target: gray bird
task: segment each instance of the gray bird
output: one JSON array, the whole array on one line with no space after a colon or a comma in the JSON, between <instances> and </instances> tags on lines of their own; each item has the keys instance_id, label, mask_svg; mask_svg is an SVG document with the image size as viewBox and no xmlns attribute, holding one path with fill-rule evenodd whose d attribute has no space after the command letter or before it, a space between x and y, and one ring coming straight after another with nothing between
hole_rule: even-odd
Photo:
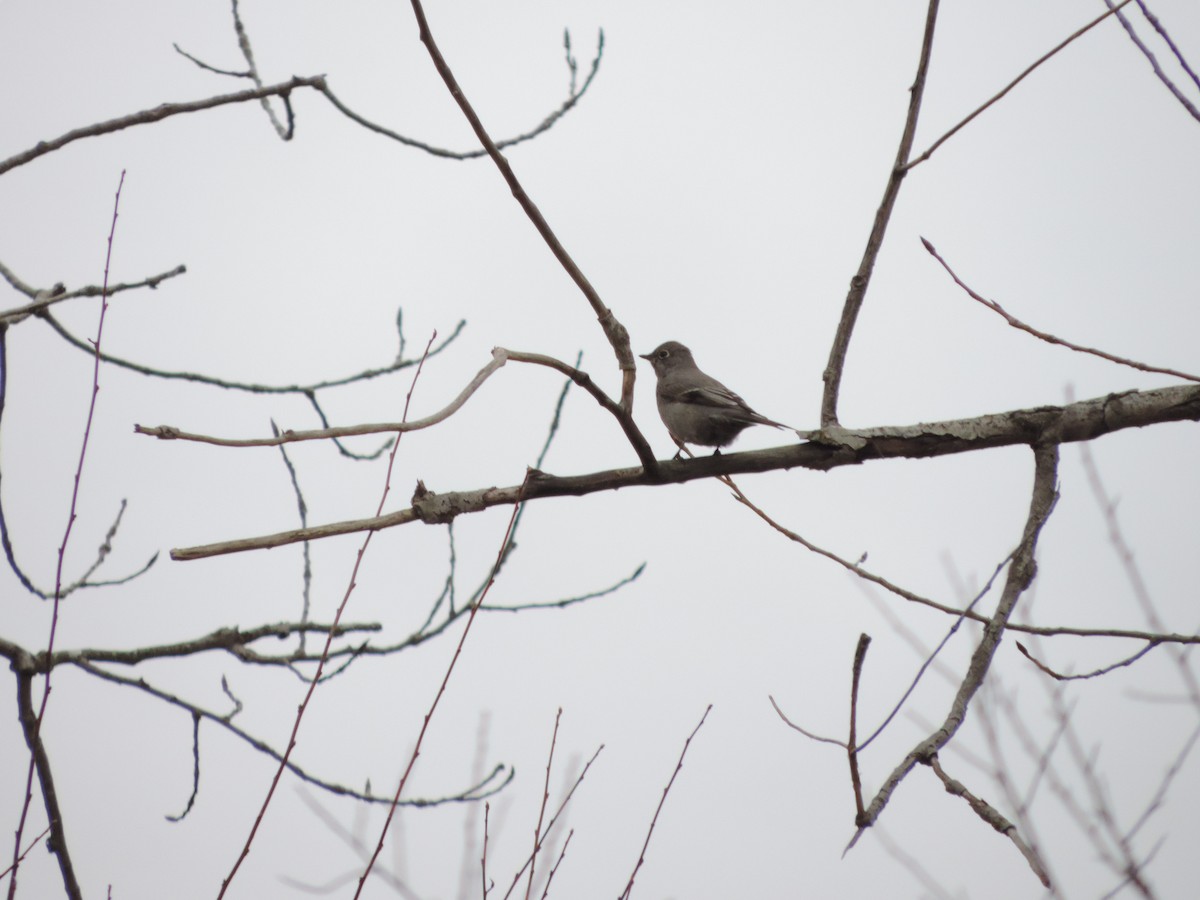
<instances>
[{"instance_id":1,"label":"gray bird","mask_svg":"<svg viewBox=\"0 0 1200 900\"><path fill-rule=\"evenodd\" d=\"M729 444L746 428L753 425L767 425L779 428L789 427L757 413L738 395L698 368L689 349L678 342L668 340L651 353L640 356L650 362L657 377L656 399L659 413L673 440L682 447L686 443L720 448Z\"/></svg>"}]
</instances>

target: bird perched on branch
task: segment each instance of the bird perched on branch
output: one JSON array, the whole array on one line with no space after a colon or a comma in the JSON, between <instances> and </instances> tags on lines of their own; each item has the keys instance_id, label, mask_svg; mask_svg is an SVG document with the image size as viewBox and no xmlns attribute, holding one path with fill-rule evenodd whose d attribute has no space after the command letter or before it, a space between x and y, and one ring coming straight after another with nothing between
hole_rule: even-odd
<instances>
[{"instance_id":1,"label":"bird perched on branch","mask_svg":"<svg viewBox=\"0 0 1200 900\"><path fill-rule=\"evenodd\" d=\"M719 448L728 445L746 428L753 425L767 425L778 428L790 428L756 412L738 395L698 368L689 349L678 342L668 341L642 357L651 363L657 379L656 397L659 413L672 438L681 447L685 443Z\"/></svg>"}]
</instances>

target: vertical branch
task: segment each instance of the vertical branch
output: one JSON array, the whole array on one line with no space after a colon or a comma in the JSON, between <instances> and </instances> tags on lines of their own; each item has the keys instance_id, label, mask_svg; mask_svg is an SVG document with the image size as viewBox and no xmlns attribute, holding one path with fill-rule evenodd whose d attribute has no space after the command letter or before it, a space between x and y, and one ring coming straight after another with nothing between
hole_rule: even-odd
<instances>
[{"instance_id":1,"label":"vertical branch","mask_svg":"<svg viewBox=\"0 0 1200 900\"><path fill-rule=\"evenodd\" d=\"M256 834L263 821L283 773L289 766L291 755L297 743L299 730L306 711L321 680L339 624L355 587L359 569L375 531L368 531L357 553L347 586L328 632L315 673L297 710L288 742L251 829L228 875L223 880L216 900L223 900L242 863L248 856ZM390 491L391 479L403 432L399 430L389 456L384 482L375 516L380 514ZM402 421L406 423L411 399L436 335L434 330L419 362L405 399Z\"/></svg>"},{"instance_id":2,"label":"vertical branch","mask_svg":"<svg viewBox=\"0 0 1200 900\"><path fill-rule=\"evenodd\" d=\"M15 896L22 838L32 797L32 781L36 771L51 821L52 847L56 855L68 894L72 897L81 896L71 864L60 814L57 807L48 759L41 738L41 731L51 690L52 667L47 663L45 683L37 713L31 722L27 720L25 706L21 708L22 723L30 749L30 760L26 778L26 790L15 838L13 864L8 896L12 900ZM54 596L46 653L47 661L53 655L63 589L63 574L65 555L77 515L80 483L89 444L99 390L100 352L105 315L108 308L108 288L113 244L118 217L120 198L126 173L122 170L115 196L113 213L107 242L99 319L96 338L92 343L94 350L92 390L73 485L68 519L57 555ZM28 711L32 717L32 672L20 674L26 680L19 685L21 703L30 702Z\"/></svg>"},{"instance_id":3,"label":"vertical branch","mask_svg":"<svg viewBox=\"0 0 1200 900\"><path fill-rule=\"evenodd\" d=\"M538 208L523 188L508 162L489 135L459 85L437 46L430 29L420 0L410 0L418 24L420 39L425 45L438 72L481 143L507 183L513 195L553 254L586 298L596 315L616 355L623 379L620 406L626 412L632 411L633 391L636 368L627 330L616 318L559 240Z\"/></svg>"},{"instance_id":4,"label":"vertical branch","mask_svg":"<svg viewBox=\"0 0 1200 900\"><path fill-rule=\"evenodd\" d=\"M510 549L513 527L522 502L518 499L514 506L494 564L484 590L472 605L462 634L436 694L425 716L411 755L394 794L375 849L359 880L353 897L358 900L376 861L380 854L401 795L419 756L425 735L436 710L443 696L477 614L496 578L505 557ZM528 470L521 488L522 494L534 470Z\"/></svg>"},{"instance_id":5,"label":"vertical branch","mask_svg":"<svg viewBox=\"0 0 1200 900\"><path fill-rule=\"evenodd\" d=\"M982 637L973 654L962 682L942 725L913 749L887 779L867 808L858 831L850 845L854 844L863 831L877 820L894 790L916 764L926 762L951 740L965 719L969 703L982 684L1018 599L1033 581L1036 573L1035 551L1040 531L1048 519L1057 500L1058 444L1044 443L1034 447L1035 469L1031 503L1022 538L1013 554L1004 589L994 614L985 624Z\"/></svg>"},{"instance_id":6,"label":"vertical branch","mask_svg":"<svg viewBox=\"0 0 1200 900\"><path fill-rule=\"evenodd\" d=\"M676 766L663 792L651 822L637 862L618 900L629 900L637 874L644 862L646 853L654 830L671 788L682 767L684 759L691 742L705 722L708 715L712 708L711 702L707 707L699 722L686 740Z\"/></svg>"},{"instance_id":7,"label":"vertical branch","mask_svg":"<svg viewBox=\"0 0 1200 900\"><path fill-rule=\"evenodd\" d=\"M546 807L549 797L548 789L557 735L563 709L559 707L556 715L550 750L547 763L543 794L540 806L539 815L534 834L534 845L530 860L528 881L524 900L529 900L532 894L536 864L536 858L540 851L543 839L542 828Z\"/></svg>"},{"instance_id":8,"label":"vertical branch","mask_svg":"<svg viewBox=\"0 0 1200 900\"><path fill-rule=\"evenodd\" d=\"M856 806L855 825L862 825L865 815L857 757L856 718L858 693L862 668L871 639L869 635L862 633L859 639L854 659L852 673L852 687L850 709L850 722L847 746L849 765Z\"/></svg>"},{"instance_id":9,"label":"vertical branch","mask_svg":"<svg viewBox=\"0 0 1200 900\"><path fill-rule=\"evenodd\" d=\"M910 104L898 152L858 270L851 283L823 377L825 387L822 400L821 427L838 424L837 407L841 379L850 340L898 194L912 147L929 65L939 0L930 0L917 73L910 91Z\"/></svg>"},{"instance_id":10,"label":"vertical branch","mask_svg":"<svg viewBox=\"0 0 1200 900\"><path fill-rule=\"evenodd\" d=\"M83 895L75 874L65 835L65 828L47 753L41 737L41 715L34 711L32 684L34 673L31 666L17 671L17 688L18 714L31 757L31 766L35 766L49 824L50 838L49 847L56 856L67 896L73 900L82 900ZM21 835L32 796L32 784L27 781L25 803L17 833L17 852L12 865L8 894L9 900L15 899L19 864L23 854L19 853Z\"/></svg>"}]
</instances>

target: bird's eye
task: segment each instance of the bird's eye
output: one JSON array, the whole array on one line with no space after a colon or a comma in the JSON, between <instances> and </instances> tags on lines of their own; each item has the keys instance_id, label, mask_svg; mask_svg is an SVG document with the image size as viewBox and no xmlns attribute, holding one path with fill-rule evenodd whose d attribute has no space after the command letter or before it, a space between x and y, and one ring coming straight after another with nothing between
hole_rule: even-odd
<instances>
[{"instance_id":1,"label":"bird's eye","mask_svg":"<svg viewBox=\"0 0 1200 900\"><path fill-rule=\"evenodd\" d=\"M657 353L657 357L664 360L670 356L669 351L661 350Z\"/></svg>"}]
</instances>

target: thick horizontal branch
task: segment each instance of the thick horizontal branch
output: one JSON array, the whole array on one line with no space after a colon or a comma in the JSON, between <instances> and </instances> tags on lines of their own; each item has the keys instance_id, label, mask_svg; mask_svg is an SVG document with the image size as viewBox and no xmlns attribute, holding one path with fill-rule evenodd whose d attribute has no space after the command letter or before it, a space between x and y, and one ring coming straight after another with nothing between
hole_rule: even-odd
<instances>
[{"instance_id":1,"label":"thick horizontal branch","mask_svg":"<svg viewBox=\"0 0 1200 900\"><path fill-rule=\"evenodd\" d=\"M1200 386L1186 385L1147 391L1130 391L1059 406L1046 406L951 421L850 431L839 427L812 433L810 442L755 451L659 462L655 473L636 467L561 477L535 471L524 484L440 493L420 488L410 508L370 518L340 522L274 534L172 550L173 560L189 560L395 526L419 520L432 524L445 524L462 514L478 512L491 507L555 496L577 496L629 487L684 482L716 476L804 468L823 471L878 459L927 458L1005 446L1028 445L1043 440L1064 443L1084 441L1124 429L1175 421L1200 420Z\"/></svg>"}]
</instances>

